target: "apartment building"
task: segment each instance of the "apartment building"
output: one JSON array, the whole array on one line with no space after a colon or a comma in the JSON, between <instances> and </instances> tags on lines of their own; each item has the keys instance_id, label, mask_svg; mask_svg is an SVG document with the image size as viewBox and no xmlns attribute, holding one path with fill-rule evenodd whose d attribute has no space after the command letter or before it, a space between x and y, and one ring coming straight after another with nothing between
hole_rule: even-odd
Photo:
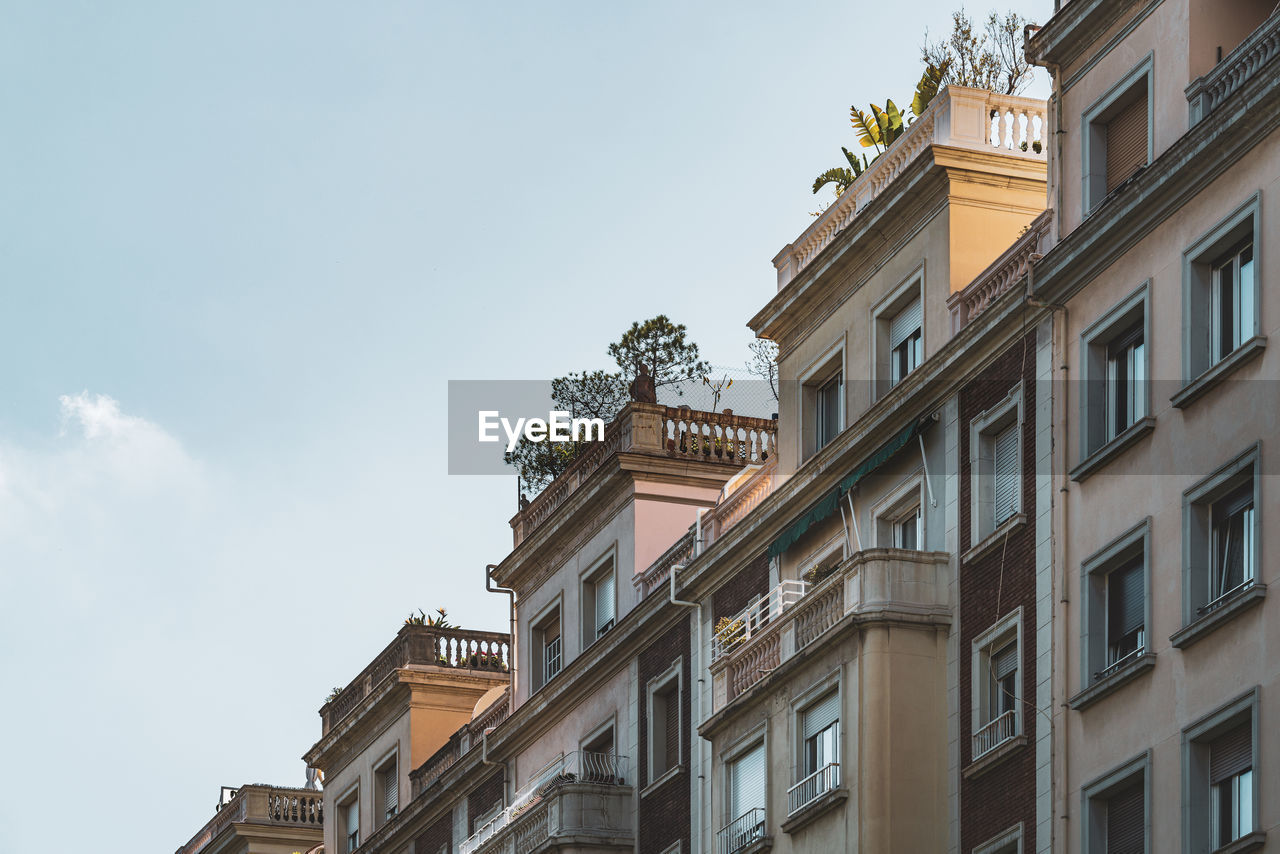
<instances>
[{"instance_id":1,"label":"apartment building","mask_svg":"<svg viewBox=\"0 0 1280 854\"><path fill-rule=\"evenodd\" d=\"M1061 492L1053 525L1060 592L1055 601L1054 701L1056 849L1073 852L1235 852L1280 848L1280 743L1275 722L1280 716L1280 604L1266 594L1278 575L1268 534L1280 521L1275 465L1280 360L1266 345L1280 323L1276 268L1280 204L1280 9L1270 0L1111 2L1071 0L1028 40L1028 53L1054 76L1054 100L1050 179L1055 244L1035 266L1035 299L1054 305L1057 452L1053 467Z\"/></svg>"},{"instance_id":2,"label":"apartment building","mask_svg":"<svg viewBox=\"0 0 1280 854\"><path fill-rule=\"evenodd\" d=\"M323 849L323 798L319 790L251 784L235 788L223 787L212 818L184 845L176 849L176 854L316 854Z\"/></svg>"}]
</instances>

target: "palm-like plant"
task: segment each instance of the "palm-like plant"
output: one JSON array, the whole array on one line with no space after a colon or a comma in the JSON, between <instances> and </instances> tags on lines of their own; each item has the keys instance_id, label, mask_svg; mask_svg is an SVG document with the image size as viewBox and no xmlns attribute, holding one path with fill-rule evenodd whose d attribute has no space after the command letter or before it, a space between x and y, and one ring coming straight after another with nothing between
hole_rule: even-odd
<instances>
[{"instance_id":1,"label":"palm-like plant","mask_svg":"<svg viewBox=\"0 0 1280 854\"><path fill-rule=\"evenodd\" d=\"M915 119L922 115L939 91L949 66L949 60L936 65L929 63L915 89L910 108L911 118L906 118L890 98L882 108L873 103L866 113L855 106L850 106L851 122L862 147L876 149L871 161L887 149ZM847 189L870 163L865 153L859 158L842 145L842 151L850 166L826 170L815 179L812 190L815 194L825 186L834 183L837 197Z\"/></svg>"}]
</instances>

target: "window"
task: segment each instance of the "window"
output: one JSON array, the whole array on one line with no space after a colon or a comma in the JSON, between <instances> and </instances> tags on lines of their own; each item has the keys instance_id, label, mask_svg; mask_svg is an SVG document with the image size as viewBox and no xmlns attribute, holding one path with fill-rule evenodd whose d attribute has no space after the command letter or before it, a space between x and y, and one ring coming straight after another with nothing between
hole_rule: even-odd
<instances>
[{"instance_id":1,"label":"window","mask_svg":"<svg viewBox=\"0 0 1280 854\"><path fill-rule=\"evenodd\" d=\"M1021 456L1022 393L1020 384L1003 402L974 418L971 424L971 542L978 543L1020 512L1022 476Z\"/></svg>"},{"instance_id":2,"label":"window","mask_svg":"<svg viewBox=\"0 0 1280 854\"><path fill-rule=\"evenodd\" d=\"M598 567L584 580L582 589L583 617L583 641L588 644L601 637L614 625L616 614L616 575L612 557Z\"/></svg>"},{"instance_id":3,"label":"window","mask_svg":"<svg viewBox=\"0 0 1280 854\"><path fill-rule=\"evenodd\" d=\"M1185 569L1184 600L1186 620L1190 623L1226 608L1252 587L1255 581L1259 526L1257 513L1260 479L1257 475L1259 448L1254 446L1184 493L1184 561Z\"/></svg>"},{"instance_id":4,"label":"window","mask_svg":"<svg viewBox=\"0 0 1280 854\"><path fill-rule=\"evenodd\" d=\"M893 523L893 546L900 549L917 550L921 549L921 513L920 504L916 505Z\"/></svg>"},{"instance_id":5,"label":"window","mask_svg":"<svg viewBox=\"0 0 1280 854\"><path fill-rule=\"evenodd\" d=\"M1149 429L1148 412L1148 305L1149 283L1144 284L1083 333L1081 342L1083 383L1081 401L1081 459L1085 461L1071 475L1079 481L1094 468L1088 457L1127 433L1137 438L1130 429L1143 422Z\"/></svg>"},{"instance_id":6,"label":"window","mask_svg":"<svg viewBox=\"0 0 1280 854\"><path fill-rule=\"evenodd\" d=\"M1186 407L1230 371L1262 350L1265 341L1258 332L1259 290L1256 236L1258 232L1260 201L1256 194L1183 253L1184 305L1184 377L1186 385L1171 399L1175 406Z\"/></svg>"},{"instance_id":7,"label":"window","mask_svg":"<svg viewBox=\"0 0 1280 854\"><path fill-rule=\"evenodd\" d=\"M727 764L728 787L728 815L730 819L718 833L720 854L732 854L765 835L766 759L764 742L760 741L742 751Z\"/></svg>"},{"instance_id":8,"label":"window","mask_svg":"<svg viewBox=\"0 0 1280 854\"><path fill-rule=\"evenodd\" d=\"M800 778L788 793L788 811L793 815L823 795L840 786L839 735L840 697L838 689L826 693L798 713L797 719L800 742L799 770Z\"/></svg>"},{"instance_id":9,"label":"window","mask_svg":"<svg viewBox=\"0 0 1280 854\"><path fill-rule=\"evenodd\" d=\"M1150 520L1144 520L1083 563L1084 598L1082 655L1083 685L1088 686L1127 669L1129 665L1137 663L1146 651L1147 629L1149 623L1148 566Z\"/></svg>"},{"instance_id":10,"label":"window","mask_svg":"<svg viewBox=\"0 0 1280 854\"><path fill-rule=\"evenodd\" d=\"M1085 804L1084 851L1089 854L1146 854L1148 833L1147 810L1147 795L1150 758L1147 753L1085 786L1083 792Z\"/></svg>"},{"instance_id":11,"label":"window","mask_svg":"<svg viewBox=\"0 0 1280 854\"><path fill-rule=\"evenodd\" d=\"M1199 722L1184 733L1185 779L1187 784L1184 832L1192 850L1215 850L1253 834L1260 796L1254 771L1257 766L1257 693L1255 689Z\"/></svg>"},{"instance_id":12,"label":"window","mask_svg":"<svg viewBox=\"0 0 1280 854\"><path fill-rule=\"evenodd\" d=\"M889 325L890 371L889 383L891 387L896 385L918 366L923 360L922 320L923 322L922 301L918 296L894 315Z\"/></svg>"},{"instance_id":13,"label":"window","mask_svg":"<svg viewBox=\"0 0 1280 854\"><path fill-rule=\"evenodd\" d=\"M358 791L351 795L349 799L339 805L339 826L341 830L343 840L341 844L344 854L350 854L360 846L359 800Z\"/></svg>"},{"instance_id":14,"label":"window","mask_svg":"<svg viewBox=\"0 0 1280 854\"><path fill-rule=\"evenodd\" d=\"M648 779L651 784L681 764L681 671L680 662L675 662L667 672L651 681L649 688L648 717L649 772Z\"/></svg>"},{"instance_id":15,"label":"window","mask_svg":"<svg viewBox=\"0 0 1280 854\"><path fill-rule=\"evenodd\" d=\"M537 622L532 630L533 666L533 689L538 690L561 671L562 664L562 638L559 606L557 606Z\"/></svg>"},{"instance_id":16,"label":"window","mask_svg":"<svg viewBox=\"0 0 1280 854\"><path fill-rule=\"evenodd\" d=\"M1150 83L1152 63L1149 55L1144 62L1117 84L1085 113L1082 124L1088 130L1084 135L1084 214L1088 214L1109 194L1149 163L1151 158Z\"/></svg>"},{"instance_id":17,"label":"window","mask_svg":"<svg viewBox=\"0 0 1280 854\"><path fill-rule=\"evenodd\" d=\"M588 737L582 744L582 777L584 782L613 785L624 785L616 751L613 725L609 724Z\"/></svg>"},{"instance_id":18,"label":"window","mask_svg":"<svg viewBox=\"0 0 1280 854\"><path fill-rule=\"evenodd\" d=\"M841 414L843 394L842 374L838 373L820 385L817 391L816 440L816 448L820 449L828 444L837 436L841 429Z\"/></svg>"},{"instance_id":19,"label":"window","mask_svg":"<svg viewBox=\"0 0 1280 854\"><path fill-rule=\"evenodd\" d=\"M1004 618L974 642L972 717L972 760L977 759L1020 734L1021 672L1020 648L1021 609Z\"/></svg>"},{"instance_id":20,"label":"window","mask_svg":"<svg viewBox=\"0 0 1280 854\"><path fill-rule=\"evenodd\" d=\"M1022 824L1020 823L995 837L974 847L972 854L1023 854L1023 831Z\"/></svg>"},{"instance_id":21,"label":"window","mask_svg":"<svg viewBox=\"0 0 1280 854\"><path fill-rule=\"evenodd\" d=\"M873 509L877 546L914 550L921 550L925 547L922 510L922 490L924 486L922 476L912 476Z\"/></svg>"},{"instance_id":22,"label":"window","mask_svg":"<svg viewBox=\"0 0 1280 854\"><path fill-rule=\"evenodd\" d=\"M812 456L836 438L844 427L845 394L843 362L844 358L843 344L830 350L818 359L811 368L801 373L801 387L802 459Z\"/></svg>"},{"instance_id":23,"label":"window","mask_svg":"<svg viewBox=\"0 0 1280 854\"><path fill-rule=\"evenodd\" d=\"M395 816L398 811L398 798L399 782L396 757L394 755L390 760L382 765L375 773L375 821L379 827Z\"/></svg>"}]
</instances>

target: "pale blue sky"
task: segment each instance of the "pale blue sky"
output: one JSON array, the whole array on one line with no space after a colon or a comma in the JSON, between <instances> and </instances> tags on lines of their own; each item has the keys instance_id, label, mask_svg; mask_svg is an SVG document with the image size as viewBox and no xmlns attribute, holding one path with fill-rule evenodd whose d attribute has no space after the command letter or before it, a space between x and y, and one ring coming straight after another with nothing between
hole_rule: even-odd
<instances>
[{"instance_id":1,"label":"pale blue sky","mask_svg":"<svg viewBox=\"0 0 1280 854\"><path fill-rule=\"evenodd\" d=\"M91 830L100 852L173 851L211 816L219 784L304 782L301 755L319 735L318 706L387 644L409 610L445 605L467 627L504 628L506 599L483 593L483 568L509 549L515 478L446 477L443 406L448 379L535 379L608 364L603 349L633 320L664 312L685 323L712 363L738 366L747 357L745 321L775 292L771 257L810 222L810 181L853 143L848 104L910 99L924 27L944 33L953 2L431 4L423 2L7 2L0 5L0 288L0 708L8 767L0 779L0 851L33 851L68 829ZM1051 2L1019 3L1029 18L1047 19Z\"/></svg>"}]
</instances>

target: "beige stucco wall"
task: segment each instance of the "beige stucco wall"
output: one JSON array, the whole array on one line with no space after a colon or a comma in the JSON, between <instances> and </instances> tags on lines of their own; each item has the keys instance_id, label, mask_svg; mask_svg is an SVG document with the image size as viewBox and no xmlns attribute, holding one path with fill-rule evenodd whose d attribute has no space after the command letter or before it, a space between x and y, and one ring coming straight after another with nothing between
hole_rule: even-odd
<instances>
[{"instance_id":1,"label":"beige stucco wall","mask_svg":"<svg viewBox=\"0 0 1280 854\"><path fill-rule=\"evenodd\" d=\"M1068 753L1058 772L1070 818L1066 823L1066 851L1080 851L1080 789L1085 784L1150 747L1153 751L1152 851L1181 850L1181 732L1186 726L1259 684L1263 726L1260 827L1274 832L1280 820L1280 756L1270 735L1280 714L1280 598L1273 595L1183 651L1172 648L1168 637L1183 626L1183 491L1256 442L1262 441L1262 471L1275 473L1280 446L1280 400L1276 380L1280 372L1280 291L1276 290L1280 235L1272 224L1280 221L1280 138L1278 132L1105 271L1069 304L1066 363L1077 380L1081 364L1080 333L1150 279L1152 393L1149 406L1157 421L1154 432L1101 471L1067 490L1065 553L1066 602L1058 605L1055 619L1065 621L1068 649L1060 651L1057 667L1065 667L1068 696L1081 689L1081 562L1150 516L1152 607L1147 643L1157 656L1155 669L1082 711L1063 714ZM1168 399L1182 384L1182 251L1260 190L1262 233L1255 236L1260 287L1259 327L1270 343L1263 355L1232 374L1229 381L1180 411ZM1262 477L1257 579L1275 590L1280 582L1275 532L1280 530L1280 478L1271 473ZM1065 400L1068 458L1073 466L1080 458L1080 386L1069 382Z\"/></svg>"},{"instance_id":2,"label":"beige stucco wall","mask_svg":"<svg viewBox=\"0 0 1280 854\"><path fill-rule=\"evenodd\" d=\"M345 846L339 846L340 833L338 804L345 803L352 792L359 791L361 840L367 838L379 824L375 822L373 798L375 769L380 767L392 753L398 755L401 803L406 803L410 795L407 773L417 765L406 765L406 760L410 761L411 733L411 710L406 707L401 713L388 716L363 749L344 767L326 771L325 787L324 836L327 850L345 850Z\"/></svg>"}]
</instances>

